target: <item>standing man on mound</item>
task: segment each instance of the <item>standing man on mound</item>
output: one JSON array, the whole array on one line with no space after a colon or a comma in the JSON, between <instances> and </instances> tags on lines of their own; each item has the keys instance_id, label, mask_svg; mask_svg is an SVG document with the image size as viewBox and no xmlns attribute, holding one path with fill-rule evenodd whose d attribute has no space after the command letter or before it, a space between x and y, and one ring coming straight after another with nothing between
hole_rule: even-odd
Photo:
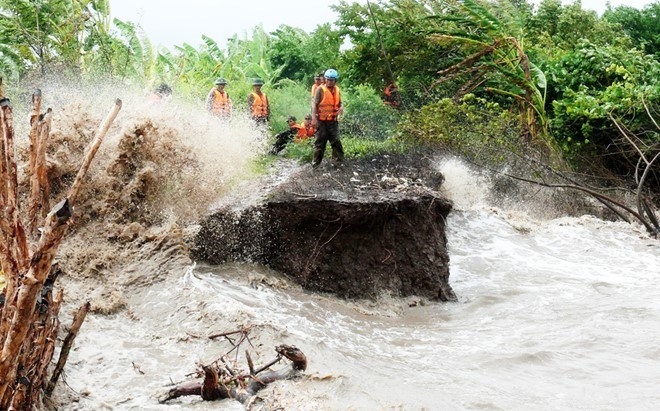
<instances>
[{"instance_id":1,"label":"standing man on mound","mask_svg":"<svg viewBox=\"0 0 660 411\"><path fill-rule=\"evenodd\" d=\"M262 79L257 78L252 82L253 91L248 95L247 104L250 114L250 118L259 126L268 127L268 124L270 116L270 108L268 99L265 93L262 92L261 89L264 83Z\"/></svg>"},{"instance_id":2,"label":"standing man on mound","mask_svg":"<svg viewBox=\"0 0 660 411\"><path fill-rule=\"evenodd\" d=\"M344 153L339 134L339 127L338 116L343 113L342 101L339 89L336 85L338 74L337 70L333 69L329 69L325 71L324 76L326 83L318 87L315 93L312 104L312 124L317 130L317 135L314 147L312 166L313 169L317 169L322 161L326 147L328 141L332 148L332 157L336 166L340 166L343 162L344 158Z\"/></svg>"},{"instance_id":3,"label":"standing man on mound","mask_svg":"<svg viewBox=\"0 0 660 411\"><path fill-rule=\"evenodd\" d=\"M230 118L232 113L233 105L228 93L224 90L226 85L229 83L223 78L218 78L215 82L215 87L210 90L207 96L205 104L206 106L206 110L212 115L226 120Z\"/></svg>"}]
</instances>

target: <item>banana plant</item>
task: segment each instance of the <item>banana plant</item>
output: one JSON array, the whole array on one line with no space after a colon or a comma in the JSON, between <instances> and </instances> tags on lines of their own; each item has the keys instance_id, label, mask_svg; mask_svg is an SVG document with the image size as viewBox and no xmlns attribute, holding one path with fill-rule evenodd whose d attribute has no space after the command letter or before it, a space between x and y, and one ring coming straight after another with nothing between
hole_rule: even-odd
<instances>
[{"instance_id":1,"label":"banana plant","mask_svg":"<svg viewBox=\"0 0 660 411\"><path fill-rule=\"evenodd\" d=\"M507 0L492 3L476 0L449 0L450 11L445 14L429 17L451 23L442 25L443 29L431 33L431 40L460 45L466 56L456 63L438 72L437 84L451 80L459 80L463 83L454 96L458 98L480 87L487 91L511 98L515 101L523 126L521 136L526 140L536 139L541 131L545 136L548 118L545 109L545 103L547 82L544 73L529 59L524 49L523 23L521 17Z\"/></svg>"},{"instance_id":2,"label":"banana plant","mask_svg":"<svg viewBox=\"0 0 660 411\"><path fill-rule=\"evenodd\" d=\"M94 28L108 18L109 12L108 0L0 0L0 43L12 49L14 56L19 56L21 60L20 65L21 72L36 65L44 74L50 65L58 64L71 69L79 69L84 53L84 44Z\"/></svg>"},{"instance_id":3,"label":"banana plant","mask_svg":"<svg viewBox=\"0 0 660 411\"><path fill-rule=\"evenodd\" d=\"M198 49L187 43L174 47L174 52L164 49L159 50L156 61L155 74L158 78L178 84L178 92L189 95L204 95L212 85L212 81L215 77L219 77L218 72L218 67L222 66L223 57L219 48L215 49L213 47L203 46Z\"/></svg>"},{"instance_id":4,"label":"banana plant","mask_svg":"<svg viewBox=\"0 0 660 411\"><path fill-rule=\"evenodd\" d=\"M163 50L159 52L156 71L161 77L165 76L175 78L187 88L191 93L204 94L212 84L212 80L217 77L223 77L235 84L248 84L254 76L261 78L268 84L272 86L281 73L282 67L273 67L269 57L269 49L272 38L264 31L262 25L254 28L252 38L239 39L236 35L229 39L224 51L212 37L202 36L203 44L199 49L187 44L174 47L174 52Z\"/></svg>"},{"instance_id":5,"label":"banana plant","mask_svg":"<svg viewBox=\"0 0 660 411\"><path fill-rule=\"evenodd\" d=\"M269 50L273 40L269 34L265 32L262 25L258 25L253 28L252 36L251 40L233 41L233 50L232 56L238 57L238 61L247 79L254 77L258 77L264 80L265 83L274 86L284 66L277 67L273 67L269 54Z\"/></svg>"},{"instance_id":6,"label":"banana plant","mask_svg":"<svg viewBox=\"0 0 660 411\"><path fill-rule=\"evenodd\" d=\"M119 29L121 46L123 57L123 64L119 64L119 72L124 76L134 76L140 78L151 78L155 69L156 56L152 45L149 39L139 25L129 22L125 22L115 18L113 22L118 31Z\"/></svg>"}]
</instances>

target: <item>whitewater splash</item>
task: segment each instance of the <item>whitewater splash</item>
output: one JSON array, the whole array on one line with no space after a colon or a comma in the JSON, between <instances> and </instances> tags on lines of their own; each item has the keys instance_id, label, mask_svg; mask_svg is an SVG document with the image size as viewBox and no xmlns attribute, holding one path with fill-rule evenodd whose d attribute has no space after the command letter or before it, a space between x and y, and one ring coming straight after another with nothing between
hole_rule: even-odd
<instances>
[{"instance_id":1,"label":"whitewater splash","mask_svg":"<svg viewBox=\"0 0 660 411\"><path fill-rule=\"evenodd\" d=\"M448 220L451 283L460 300L456 303L433 303L417 298L400 299L384 296L378 301L348 301L304 292L281 275L255 265L202 266L180 257L168 225L178 225L189 216L164 221L164 228L139 227L111 236L122 246L102 253L98 244L75 242L64 255L72 269L84 267L87 274L64 279L66 298L70 309L85 299L108 302L112 307L89 314L67 365L67 385L58 386L61 410L191 410L244 409L238 402L207 403L193 397L163 405L156 400L174 382L181 381L201 363L210 363L226 349L202 336L252 325L260 329L253 342L259 356L255 362L271 358L275 344L285 343L298 346L309 358L309 369L301 380L276 382L260 393L263 409L319 410L522 409L553 410L653 409L660 399L655 382L660 376L660 353L656 343L660 335L660 292L655 284L660 267L658 244L635 225L606 222L590 217L548 217L536 207L543 203L512 198L494 205L490 179L481 177L454 160L442 166L446 176L445 191L457 205ZM240 177L254 152L234 147L241 132L230 126L230 133L213 134L218 128L208 119L179 118L186 110L179 108L141 115L158 125L157 134L176 136L194 153L199 153L201 175L212 180L219 169L225 184ZM108 166L116 157L116 149L123 134L121 122L115 130L117 145L105 144ZM137 121L129 112L125 104L122 121ZM175 200L195 203L199 198L192 194ZM98 177L102 184L106 168L100 167Z\"/></svg>"},{"instance_id":2,"label":"whitewater splash","mask_svg":"<svg viewBox=\"0 0 660 411\"><path fill-rule=\"evenodd\" d=\"M113 220L121 220L121 213L126 217L122 222L143 220L148 224L159 224L167 219L186 224L199 220L214 201L239 181L254 177L253 161L264 152L267 141L266 133L255 128L249 120L239 112L227 123L207 115L202 102L197 105L174 97L160 102L150 100L149 91L124 87L120 89L109 84L100 83L88 89L62 82L51 81L39 86L43 96L43 108L53 107L53 124L48 155L49 169L55 197L65 190L80 165L85 148L116 98L122 99L122 108L103 142L90 171L90 183L84 187L78 206L78 214L93 213L90 219L99 214L113 214ZM14 103L16 132L23 153L27 152L28 121L28 103L22 100ZM149 212L149 216L131 215Z\"/></svg>"}]
</instances>

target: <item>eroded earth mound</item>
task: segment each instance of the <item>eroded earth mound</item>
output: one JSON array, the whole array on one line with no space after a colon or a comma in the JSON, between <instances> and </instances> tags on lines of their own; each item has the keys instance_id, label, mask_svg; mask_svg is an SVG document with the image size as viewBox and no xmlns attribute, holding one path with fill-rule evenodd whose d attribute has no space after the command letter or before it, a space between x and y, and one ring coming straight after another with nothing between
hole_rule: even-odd
<instances>
[{"instance_id":1,"label":"eroded earth mound","mask_svg":"<svg viewBox=\"0 0 660 411\"><path fill-rule=\"evenodd\" d=\"M383 156L376 159L349 162L339 169L326 164L324 170L313 172L308 166L288 171L285 177L279 176L279 184L269 184L253 203L240 208L226 206L218 208L203 221L192 246L192 256L195 260L216 264L232 261L241 261L262 264L288 276L309 290L332 293L345 298L373 298L384 292L399 296L415 295L444 301L456 298L449 284L449 261L445 231L446 218L452 207L452 203L437 192L444 178L434 167L432 159L416 153L408 156Z\"/></svg>"}]
</instances>

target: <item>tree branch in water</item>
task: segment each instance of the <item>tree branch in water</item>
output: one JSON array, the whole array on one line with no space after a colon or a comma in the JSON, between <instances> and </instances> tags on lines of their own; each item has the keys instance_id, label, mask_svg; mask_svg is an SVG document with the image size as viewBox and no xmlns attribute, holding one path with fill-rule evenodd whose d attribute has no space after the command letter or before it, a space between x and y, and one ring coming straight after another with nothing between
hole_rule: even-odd
<instances>
[{"instance_id":1,"label":"tree branch in water","mask_svg":"<svg viewBox=\"0 0 660 411\"><path fill-rule=\"evenodd\" d=\"M245 351L249 374L242 374L239 368L231 368L225 359L227 355L238 348L242 342L247 340L247 328L237 331L215 334L211 337L226 337L233 334L241 334L243 338L235 345L231 342L233 347L221 357L219 361L215 361L209 365L202 365L200 371L195 374L204 376L203 382L188 382L182 383L171 389L159 400L160 404L182 396L199 395L206 401L218 400L231 398L246 404L258 391L275 381L294 378L307 368L307 359L304 353L297 347L283 344L275 347L277 356L262 367L255 369L249 352ZM292 362L280 370L270 370L270 368L285 358Z\"/></svg>"}]
</instances>

